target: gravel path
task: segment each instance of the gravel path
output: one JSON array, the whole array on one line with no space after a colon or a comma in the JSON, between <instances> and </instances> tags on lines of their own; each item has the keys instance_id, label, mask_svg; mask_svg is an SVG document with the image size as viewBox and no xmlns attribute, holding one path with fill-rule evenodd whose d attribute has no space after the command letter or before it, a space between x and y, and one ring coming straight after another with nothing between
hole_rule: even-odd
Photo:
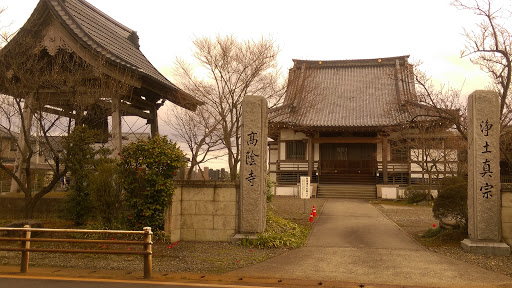
<instances>
[{"instance_id":1,"label":"gravel path","mask_svg":"<svg viewBox=\"0 0 512 288\"><path fill-rule=\"evenodd\" d=\"M421 235L435 224L437 224L437 220L433 219L431 206L397 205L374 204L377 209L423 245L429 250L457 260L476 265L488 270L494 271L507 276L512 277L512 256L492 256L472 254L464 252L460 246L459 241L451 241L441 245L438 243L431 243L427 240L421 238Z\"/></svg>"}]
</instances>

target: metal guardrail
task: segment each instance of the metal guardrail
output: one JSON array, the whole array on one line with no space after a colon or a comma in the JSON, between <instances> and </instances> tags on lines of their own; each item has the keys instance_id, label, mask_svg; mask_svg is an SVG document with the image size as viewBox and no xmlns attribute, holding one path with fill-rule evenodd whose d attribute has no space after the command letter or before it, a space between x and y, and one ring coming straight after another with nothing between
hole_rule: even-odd
<instances>
[{"instance_id":1,"label":"metal guardrail","mask_svg":"<svg viewBox=\"0 0 512 288\"><path fill-rule=\"evenodd\" d=\"M14 228L0 227L0 231L23 232L23 237L0 237L0 241L15 242L21 242L21 248L7 247L0 247L0 251L21 251L21 273L25 273L28 271L29 257L29 252L65 253L78 253L101 254L118 254L143 255L144 259L144 278L150 279L152 275L152 232L150 227L144 227L142 231L101 230L60 229L31 228L30 225L25 225L24 228ZM30 248L30 242L70 243L88 243L142 245L145 251L98 250L64 249L52 249ZM144 241L125 240L91 240L75 239L41 238L31 238L31 232L64 233L93 234L110 234L143 235Z\"/></svg>"}]
</instances>

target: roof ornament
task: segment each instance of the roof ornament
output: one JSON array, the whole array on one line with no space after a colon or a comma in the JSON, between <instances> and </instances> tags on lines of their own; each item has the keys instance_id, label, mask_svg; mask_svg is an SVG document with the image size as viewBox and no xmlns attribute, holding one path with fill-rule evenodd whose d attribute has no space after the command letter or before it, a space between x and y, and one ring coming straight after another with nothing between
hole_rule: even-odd
<instances>
[{"instance_id":1,"label":"roof ornament","mask_svg":"<svg viewBox=\"0 0 512 288\"><path fill-rule=\"evenodd\" d=\"M139 37L136 31L132 31L128 37L127 39L138 49L140 48L139 39Z\"/></svg>"},{"instance_id":2,"label":"roof ornament","mask_svg":"<svg viewBox=\"0 0 512 288\"><path fill-rule=\"evenodd\" d=\"M58 33L55 29L54 27L50 27L47 32L45 36L42 40L38 47L40 50L45 49L46 49L48 53L52 56L56 54L59 49L64 49L69 52L71 52L71 50L62 37L60 37Z\"/></svg>"}]
</instances>

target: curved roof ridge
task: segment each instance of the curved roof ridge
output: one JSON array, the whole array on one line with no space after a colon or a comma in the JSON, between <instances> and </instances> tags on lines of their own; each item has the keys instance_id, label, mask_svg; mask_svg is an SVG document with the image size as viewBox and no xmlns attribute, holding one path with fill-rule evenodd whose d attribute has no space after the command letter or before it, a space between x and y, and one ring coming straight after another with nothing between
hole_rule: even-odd
<instances>
[{"instance_id":1,"label":"curved roof ridge","mask_svg":"<svg viewBox=\"0 0 512 288\"><path fill-rule=\"evenodd\" d=\"M322 65L331 66L336 66L341 65L339 66L350 65L375 65L379 63L384 64L394 64L396 60L408 61L409 55L401 55L403 56L386 57L380 58L358 59L334 60L312 60L292 59L295 65L299 65L304 64L310 66Z\"/></svg>"},{"instance_id":2,"label":"curved roof ridge","mask_svg":"<svg viewBox=\"0 0 512 288\"><path fill-rule=\"evenodd\" d=\"M129 33L136 33L136 31L122 24L97 8L88 2L83 0L75 0L80 2L84 5L93 10L100 16L101 16L113 24L114 24L120 28L127 31ZM64 2L68 0L62 0Z\"/></svg>"},{"instance_id":3,"label":"curved roof ridge","mask_svg":"<svg viewBox=\"0 0 512 288\"><path fill-rule=\"evenodd\" d=\"M138 70L142 69L137 65L115 53L100 43L88 32L84 29L81 23L79 23L75 15L65 6L67 0L46 0L50 8L55 12L54 15L60 18L60 20L67 24L65 27L68 27L77 38L77 40L81 40L95 50L98 50L106 56L116 62ZM79 4L85 5L96 13L101 14L98 16L105 16L106 14L97 9L97 8L82 0L73 0L81 3ZM128 31L126 26L119 27L129 33L133 30ZM54 5L59 5L60 10ZM114 20L115 24L119 24L120 23ZM61 14L61 11L66 14L66 15ZM109 22L112 18L108 17ZM71 21L74 25L70 25ZM84 36L88 38L84 40ZM80 31L82 35L77 32Z\"/></svg>"}]
</instances>

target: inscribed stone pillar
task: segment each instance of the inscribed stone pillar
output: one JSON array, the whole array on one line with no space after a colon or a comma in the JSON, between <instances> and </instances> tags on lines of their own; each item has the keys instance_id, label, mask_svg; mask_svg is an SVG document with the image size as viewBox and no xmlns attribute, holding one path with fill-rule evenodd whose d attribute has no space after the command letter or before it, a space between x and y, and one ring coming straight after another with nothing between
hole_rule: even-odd
<instances>
[{"instance_id":1,"label":"inscribed stone pillar","mask_svg":"<svg viewBox=\"0 0 512 288\"><path fill-rule=\"evenodd\" d=\"M501 243L501 205L500 172L499 162L500 158L499 141L500 136L499 97L494 91L477 90L470 95L468 101L468 229L469 239L462 240L462 246L465 251L482 254L505 255L510 254L510 249L505 243Z\"/></svg>"},{"instance_id":2,"label":"inscribed stone pillar","mask_svg":"<svg viewBox=\"0 0 512 288\"><path fill-rule=\"evenodd\" d=\"M266 224L266 191L267 137L268 130L267 119L267 102L264 97L256 96L245 96L242 105L242 124L241 155L240 182L240 221L239 229L241 234L249 234L263 232Z\"/></svg>"}]
</instances>

